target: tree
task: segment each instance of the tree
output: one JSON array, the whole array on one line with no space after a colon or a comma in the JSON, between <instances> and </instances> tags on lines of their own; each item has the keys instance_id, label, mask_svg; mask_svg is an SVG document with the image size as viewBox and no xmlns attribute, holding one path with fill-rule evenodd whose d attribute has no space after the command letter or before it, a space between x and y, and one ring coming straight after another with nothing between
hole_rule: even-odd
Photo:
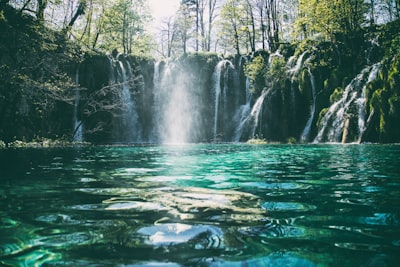
<instances>
[{"instance_id":1,"label":"tree","mask_svg":"<svg viewBox=\"0 0 400 267\"><path fill-rule=\"evenodd\" d=\"M178 34L176 25L175 24L174 17L169 17L164 19L161 30L161 40L160 38L161 46L161 55L168 58L172 56L174 45L177 41Z\"/></svg>"},{"instance_id":2,"label":"tree","mask_svg":"<svg viewBox=\"0 0 400 267\"><path fill-rule=\"evenodd\" d=\"M251 3L251 0L246 0L246 10L247 18L246 16L247 21L247 25L250 25L251 29L247 29L248 36L249 42L251 49L252 52L255 52L256 48L256 38L255 21L255 17L253 11L253 7Z\"/></svg>"},{"instance_id":3,"label":"tree","mask_svg":"<svg viewBox=\"0 0 400 267\"><path fill-rule=\"evenodd\" d=\"M277 12L277 1L275 0L266 0L265 2L266 18L266 30L267 38L269 49L270 51L274 51L277 49L277 45L275 44L279 43L279 26Z\"/></svg>"},{"instance_id":4,"label":"tree","mask_svg":"<svg viewBox=\"0 0 400 267\"><path fill-rule=\"evenodd\" d=\"M78 18L80 16L85 14L85 11L87 4L86 0L80 0L75 12L68 24L66 28L65 28L66 30L71 29L75 22Z\"/></svg>"},{"instance_id":5,"label":"tree","mask_svg":"<svg viewBox=\"0 0 400 267\"><path fill-rule=\"evenodd\" d=\"M222 7L221 11L220 36L222 42L225 47L225 49L229 49L233 48L236 54L240 54L241 46L245 43L246 31L247 27L242 23L246 21L244 17L246 14L246 7L242 0L228 0Z\"/></svg>"},{"instance_id":6,"label":"tree","mask_svg":"<svg viewBox=\"0 0 400 267\"><path fill-rule=\"evenodd\" d=\"M125 53L132 53L143 54L150 46L148 35L145 33L144 24L149 21L150 17L146 8L143 0L133 2L129 0L119 0L107 4L101 1L97 6L99 16L94 20L92 19L96 16L89 12L86 18L86 24L91 23L95 29L95 32L85 30L85 26L75 30L76 35L87 35L85 40L90 40L92 48L99 48L102 50L110 51L114 49L117 49ZM91 7L95 9L96 7Z\"/></svg>"},{"instance_id":7,"label":"tree","mask_svg":"<svg viewBox=\"0 0 400 267\"><path fill-rule=\"evenodd\" d=\"M175 23L176 30L179 38L177 38L181 40L181 46L183 54L187 53L187 47L191 34L190 30L192 25L191 23L190 12L188 7L182 4L179 10Z\"/></svg>"},{"instance_id":8,"label":"tree","mask_svg":"<svg viewBox=\"0 0 400 267\"><path fill-rule=\"evenodd\" d=\"M216 5L217 1L215 0L208 0L208 29L207 34L205 40L205 47L206 51L211 51L211 42L212 30L214 21L216 18L215 12L216 10Z\"/></svg>"},{"instance_id":9,"label":"tree","mask_svg":"<svg viewBox=\"0 0 400 267\"><path fill-rule=\"evenodd\" d=\"M364 23L365 19L366 6L364 0L339 0L335 1L325 0L301 0L299 4L299 10L300 14L296 24L298 33L302 32L305 37L312 35L319 34L328 39L334 39L337 34L344 34L350 36L357 32Z\"/></svg>"}]
</instances>

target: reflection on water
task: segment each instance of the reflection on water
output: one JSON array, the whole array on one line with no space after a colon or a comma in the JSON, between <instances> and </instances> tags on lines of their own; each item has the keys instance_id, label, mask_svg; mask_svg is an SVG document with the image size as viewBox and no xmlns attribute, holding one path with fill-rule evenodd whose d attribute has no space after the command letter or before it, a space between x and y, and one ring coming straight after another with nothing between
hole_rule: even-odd
<instances>
[{"instance_id":1,"label":"reflection on water","mask_svg":"<svg viewBox=\"0 0 400 267\"><path fill-rule=\"evenodd\" d=\"M0 265L15 266L190 266L394 266L400 261L400 173L400 146L362 145L281 145L255 146L235 144L213 145L105 147L52 149L26 149L0 150Z\"/></svg>"}]
</instances>

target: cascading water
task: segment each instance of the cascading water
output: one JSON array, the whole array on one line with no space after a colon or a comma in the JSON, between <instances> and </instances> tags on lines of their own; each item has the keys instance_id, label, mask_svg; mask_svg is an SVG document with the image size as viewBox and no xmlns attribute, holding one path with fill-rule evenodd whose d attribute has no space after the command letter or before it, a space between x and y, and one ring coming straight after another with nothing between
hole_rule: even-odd
<instances>
[{"instance_id":1,"label":"cascading water","mask_svg":"<svg viewBox=\"0 0 400 267\"><path fill-rule=\"evenodd\" d=\"M120 124L117 128L118 133L117 131L116 135L119 142L141 142L141 128L138 122L138 116L136 108L136 104L134 100L131 95L130 89L130 81L132 73L131 68L129 62L124 60L125 64L122 60L118 59L117 61L118 67L118 81L120 82L122 89L121 95L122 99L122 112ZM126 69L128 69L128 73Z\"/></svg>"},{"instance_id":2,"label":"cascading water","mask_svg":"<svg viewBox=\"0 0 400 267\"><path fill-rule=\"evenodd\" d=\"M242 137L244 130L249 129L245 132L249 134L246 136L246 140L251 138L255 138L256 137L256 133L257 127L261 127L262 125L262 112L264 101L267 95L270 93L271 89L264 89L261 94L257 99L254 104L252 108L250 105L250 100L248 105L245 106L248 108L249 112L247 112L247 116L243 118L240 124L236 133L237 134L236 138L238 139L234 141L239 141ZM258 137L262 137L262 133L261 130L257 136Z\"/></svg>"},{"instance_id":3,"label":"cascading water","mask_svg":"<svg viewBox=\"0 0 400 267\"><path fill-rule=\"evenodd\" d=\"M217 141L218 131L219 126L218 124L219 120L226 112L225 108L226 106L226 98L228 87L229 69L234 69L233 64L228 60L221 60L216 66L213 74L214 92L214 117L213 138L213 142ZM221 77L223 77L223 85L221 88ZM222 103L222 108L221 106Z\"/></svg>"},{"instance_id":4,"label":"cascading water","mask_svg":"<svg viewBox=\"0 0 400 267\"><path fill-rule=\"evenodd\" d=\"M366 129L365 123L366 109L365 104L366 106L366 88L368 84L377 78L381 65L382 64L378 63L373 65L369 74L368 79L362 90L361 96L358 100L357 98L358 112L358 129L359 134L358 138L358 142L361 142L364 133Z\"/></svg>"},{"instance_id":5,"label":"cascading water","mask_svg":"<svg viewBox=\"0 0 400 267\"><path fill-rule=\"evenodd\" d=\"M252 138L256 137L256 132L257 126L261 125L262 123L262 109L265 97L267 96L271 89L264 89L262 92L261 96L257 99L250 113L250 117L252 121L252 129L250 138L251 137ZM258 135L259 137L263 137L262 136L261 130Z\"/></svg>"},{"instance_id":6,"label":"cascading water","mask_svg":"<svg viewBox=\"0 0 400 267\"><path fill-rule=\"evenodd\" d=\"M308 72L310 76L311 87L312 91L312 101L310 107L310 115L309 119L308 119L304 129L303 130L300 139L302 142L306 142L308 141L311 129L312 123L314 119L316 107L316 89L315 78L310 69L311 68L308 68Z\"/></svg>"},{"instance_id":7,"label":"cascading water","mask_svg":"<svg viewBox=\"0 0 400 267\"><path fill-rule=\"evenodd\" d=\"M116 59L110 58L110 83L107 85L111 92L107 97L112 101L110 105L113 109L107 118L111 122L108 136L112 142L142 142L165 143L208 142L231 142L246 141L257 136L265 139L283 141L298 135L302 142L308 142L317 117L316 102L317 89L316 85L318 81L311 70L309 64L311 52L307 51L291 58L282 73L285 83L278 77L268 80L270 89L263 91L256 100L250 92L249 79L244 79L243 62L248 61L247 57L236 57L233 61L216 57L202 61L193 57L184 57L166 61L157 62L152 65L138 65L134 59L120 56ZM342 99L330 107L319 122L319 130L314 142L337 142L341 140L357 141L361 139L366 128L365 93L360 88L376 76L378 65L366 69L344 91ZM76 138L80 138L78 115L79 92L77 92L74 113L74 126L77 130ZM94 125L92 121L86 120L86 128ZM306 98L310 103L306 105L300 105ZM144 70L142 80L139 82L140 72ZM91 137L87 131L85 135L88 141ZM284 57L277 53L271 57ZM306 89L299 88L305 83L307 84ZM148 67L154 68L154 72L148 71ZM299 112L302 107L308 110ZM306 112L308 117L302 121ZM81 66L81 75L85 72Z\"/></svg>"},{"instance_id":8,"label":"cascading water","mask_svg":"<svg viewBox=\"0 0 400 267\"><path fill-rule=\"evenodd\" d=\"M295 60L295 56L292 56L288 61L287 65L285 65L289 68L289 72L291 79L290 78L291 84L291 89L290 93L291 101L291 111L292 109L291 118L292 122L291 124L293 127L295 120L296 122L296 113L297 109L296 102L296 93L295 82L302 67L303 66L304 58L304 57L310 52L306 51L300 55L296 61Z\"/></svg>"},{"instance_id":9,"label":"cascading water","mask_svg":"<svg viewBox=\"0 0 400 267\"><path fill-rule=\"evenodd\" d=\"M235 120L239 121L238 125L235 130L235 134L233 140L231 141L235 142L239 142L241 137L242 137L244 129L250 113L251 111L251 103L252 95L250 91L250 82L248 78L246 80L246 103L243 105L241 105L237 113Z\"/></svg>"},{"instance_id":10,"label":"cascading water","mask_svg":"<svg viewBox=\"0 0 400 267\"><path fill-rule=\"evenodd\" d=\"M155 108L154 112L155 120L155 132L154 136L157 138L157 142L168 143L183 143L190 142L192 126L194 113L196 112L192 107L194 99L192 99L188 84L189 74L180 69L179 62L166 62L162 71L158 70L159 74L154 89L154 101Z\"/></svg>"},{"instance_id":11,"label":"cascading water","mask_svg":"<svg viewBox=\"0 0 400 267\"><path fill-rule=\"evenodd\" d=\"M73 118L73 141L76 142L82 142L83 140L83 124L78 118L78 107L80 100L79 81L79 66L77 67L75 78L75 86L76 84L75 93L74 109Z\"/></svg>"},{"instance_id":12,"label":"cascading water","mask_svg":"<svg viewBox=\"0 0 400 267\"><path fill-rule=\"evenodd\" d=\"M154 65L153 87L153 93L154 105L152 108L152 112L154 115L153 123L152 128L150 140L151 142L156 143L160 141L159 138L159 132L161 131L159 118L161 117L161 105L162 101L161 96L160 90L161 92L161 75L160 71L161 65L161 61L157 61Z\"/></svg>"},{"instance_id":13,"label":"cascading water","mask_svg":"<svg viewBox=\"0 0 400 267\"><path fill-rule=\"evenodd\" d=\"M342 98L330 106L321 121L320 128L314 142L318 143L321 142L338 142L342 141L344 143L348 141L349 130L351 121L353 121L357 116L357 133L354 133L354 140L360 141L365 130L365 90L368 83L376 79L380 64L379 63L369 66L363 69L345 88ZM358 112L352 112L355 108Z\"/></svg>"}]
</instances>

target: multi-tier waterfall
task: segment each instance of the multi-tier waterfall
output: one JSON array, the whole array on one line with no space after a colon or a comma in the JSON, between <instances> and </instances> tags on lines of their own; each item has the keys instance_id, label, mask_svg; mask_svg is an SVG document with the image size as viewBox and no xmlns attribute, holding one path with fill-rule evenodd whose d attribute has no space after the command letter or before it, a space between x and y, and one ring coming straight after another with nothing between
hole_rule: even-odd
<instances>
[{"instance_id":1,"label":"multi-tier waterfall","mask_svg":"<svg viewBox=\"0 0 400 267\"><path fill-rule=\"evenodd\" d=\"M370 82L376 79L380 64L378 63L372 66L368 66L363 69L346 87L341 98L331 105L322 119L320 125L319 130L314 142L344 142L360 141L365 129L365 103L366 97L365 93L366 87Z\"/></svg>"},{"instance_id":2,"label":"multi-tier waterfall","mask_svg":"<svg viewBox=\"0 0 400 267\"><path fill-rule=\"evenodd\" d=\"M259 137L274 141L292 140L297 136L301 142L307 142L314 137L314 130L319 130L314 142L353 142L361 139L367 127L365 121L366 112L365 107L366 98L365 87L369 82L376 78L379 64L365 68L346 88L343 92L342 98L324 111L325 116L318 121L319 129L315 129L316 116L320 112L319 105L327 101L316 97L326 97L325 86L319 91L317 87L321 86L321 74L308 63L315 58L312 52L306 51L289 59L282 69L273 69L278 75L268 74L263 92L254 94L250 92L250 80L244 76L244 64L249 61L249 57L237 57L229 59L222 59L215 55L211 57L190 56L142 65L132 57L119 56L115 58L109 58L109 69L108 80L97 83L100 93L94 95L100 103L107 97L106 108L112 107L112 111L104 110L90 118L84 117L86 130L79 120L79 109L82 109L81 116L85 116L85 102L79 103L81 97L86 102L94 91L76 89L74 115L75 140L81 140L83 134L90 141L90 128L102 119L107 120L108 133L103 135L111 142L130 143L144 142L159 143L216 142L237 142ZM274 61L270 58L268 67L281 67L284 56L278 52L270 56L280 61ZM82 71L77 73L76 81L78 85L79 75L87 71L87 65L82 65ZM80 76L83 87L90 84ZM108 71L106 63L104 71Z\"/></svg>"}]
</instances>

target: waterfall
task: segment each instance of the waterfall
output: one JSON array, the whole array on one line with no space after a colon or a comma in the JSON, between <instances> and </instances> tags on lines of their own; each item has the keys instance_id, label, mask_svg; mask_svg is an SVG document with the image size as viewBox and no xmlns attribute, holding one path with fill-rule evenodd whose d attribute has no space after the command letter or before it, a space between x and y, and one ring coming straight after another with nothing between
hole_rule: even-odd
<instances>
[{"instance_id":1,"label":"waterfall","mask_svg":"<svg viewBox=\"0 0 400 267\"><path fill-rule=\"evenodd\" d=\"M315 78L310 69L311 68L308 68L308 72L310 76L311 87L312 89L312 102L310 106L310 115L309 119L308 119L304 129L303 130L300 139L303 142L307 142L309 138L310 130L311 132L312 123L314 119L316 107L316 89Z\"/></svg>"},{"instance_id":2,"label":"waterfall","mask_svg":"<svg viewBox=\"0 0 400 267\"><path fill-rule=\"evenodd\" d=\"M363 133L365 130L365 90L368 83L376 79L380 65L379 63L365 68L345 87L342 98L330 106L320 123L320 128L314 142L347 142L348 138L350 123L355 116L357 117L357 140L360 141ZM357 113L354 113L353 109L357 109Z\"/></svg>"},{"instance_id":3,"label":"waterfall","mask_svg":"<svg viewBox=\"0 0 400 267\"><path fill-rule=\"evenodd\" d=\"M229 69L234 69L233 64L228 60L221 60L216 66L214 70L213 76L214 102L214 110L213 141L217 141L218 129L218 118L226 112L225 108L226 106L226 102L227 98L226 97L228 89ZM221 89L221 77L223 77L223 86ZM222 101L222 109L220 105ZM221 95L222 92L222 97Z\"/></svg>"},{"instance_id":4,"label":"waterfall","mask_svg":"<svg viewBox=\"0 0 400 267\"><path fill-rule=\"evenodd\" d=\"M292 108L291 118L292 122L291 125L294 125L296 118L297 107L296 104L296 96L295 79L297 78L300 71L303 65L303 61L306 54L308 54L308 51L304 51L298 58L295 62L295 56L292 56L288 61L287 65L286 65L289 69L289 73L291 77L291 89L290 93L291 101L291 110Z\"/></svg>"},{"instance_id":5,"label":"waterfall","mask_svg":"<svg viewBox=\"0 0 400 267\"><path fill-rule=\"evenodd\" d=\"M250 113L250 118L252 119L253 123L251 133L251 138L252 138L256 137L255 133L258 125L259 125L259 123L261 128L262 122L262 109L265 97L267 96L271 89L266 90L265 88L262 92L261 96L257 99ZM263 137L261 131L259 137Z\"/></svg>"},{"instance_id":6,"label":"waterfall","mask_svg":"<svg viewBox=\"0 0 400 267\"><path fill-rule=\"evenodd\" d=\"M288 62L287 66L290 68L290 71L289 71L292 76L292 79L297 75L301 68L303 64L303 62L304 56L309 52L307 51L306 51L302 53L297 60L295 65L293 66L292 67L295 58L294 56L289 59Z\"/></svg>"},{"instance_id":7,"label":"waterfall","mask_svg":"<svg viewBox=\"0 0 400 267\"><path fill-rule=\"evenodd\" d=\"M131 89L130 83L132 78L134 78L130 76L132 75L131 67L128 61L123 62L122 60L118 59L117 62L119 67L118 72L119 76L118 79L122 87L121 97L122 105L122 119L119 126L117 130L118 131L116 135L120 138L118 141L131 143L132 142L141 142L141 134L140 132L141 128L138 122L138 116L136 108L136 104L134 100L131 95L130 89ZM127 65L128 73L126 69L125 64Z\"/></svg>"},{"instance_id":8,"label":"waterfall","mask_svg":"<svg viewBox=\"0 0 400 267\"><path fill-rule=\"evenodd\" d=\"M242 137L244 129L250 113L251 111L251 103L252 95L250 91L250 81L247 77L246 82L246 103L243 105L241 105L237 113L235 120L239 122L236 127L234 137L232 141L235 142L239 142L241 137Z\"/></svg>"},{"instance_id":9,"label":"waterfall","mask_svg":"<svg viewBox=\"0 0 400 267\"><path fill-rule=\"evenodd\" d=\"M153 87L153 95L154 103L155 103L152 108L152 112L154 115L153 123L152 128L151 134L150 141L155 143L159 142L160 121L157 119L161 117L160 116L161 109L160 105L162 100L161 99L160 93L161 79L160 69L161 61L157 61L154 65Z\"/></svg>"},{"instance_id":10,"label":"waterfall","mask_svg":"<svg viewBox=\"0 0 400 267\"><path fill-rule=\"evenodd\" d=\"M163 66L162 70L157 70L159 73L155 75L154 94L154 115L155 127L154 131L157 142L168 143L182 143L191 142L191 139L196 139L192 134L194 130L194 118L198 111L193 108L195 100L192 95L190 83L190 71L182 68L178 62L171 61L167 61ZM194 90L198 88L193 88Z\"/></svg>"},{"instance_id":11,"label":"waterfall","mask_svg":"<svg viewBox=\"0 0 400 267\"><path fill-rule=\"evenodd\" d=\"M360 98L356 100L358 107L358 134L359 132L358 138L358 142L361 142L362 138L363 135L366 129L365 126L366 106L365 108L366 102L366 88L368 84L377 78L379 70L382 64L378 63L373 65L369 74L368 79L364 86L363 87L362 92Z\"/></svg>"},{"instance_id":12,"label":"waterfall","mask_svg":"<svg viewBox=\"0 0 400 267\"><path fill-rule=\"evenodd\" d=\"M252 138L256 137L256 132L257 126L262 127L262 109L265 98L270 93L271 89L264 89L261 94L257 99L252 108L250 102L250 96L247 103L243 106L242 115L243 116L239 125L236 131L235 138L234 142L238 142L242 136L245 129L249 129L249 136L246 138ZM260 131L260 137L263 135Z\"/></svg>"},{"instance_id":13,"label":"waterfall","mask_svg":"<svg viewBox=\"0 0 400 267\"><path fill-rule=\"evenodd\" d=\"M76 142L82 142L83 140L83 124L78 118L78 107L80 100L79 80L79 65L78 67L75 76L75 86L76 84L75 93L74 109L73 118L73 141Z\"/></svg>"},{"instance_id":14,"label":"waterfall","mask_svg":"<svg viewBox=\"0 0 400 267\"><path fill-rule=\"evenodd\" d=\"M215 68L213 76L214 88L215 99L214 108L214 121L213 136L213 140L215 143L217 136L218 116L219 104L220 100L221 88L221 74L223 66L225 63L224 59L218 63Z\"/></svg>"}]
</instances>

